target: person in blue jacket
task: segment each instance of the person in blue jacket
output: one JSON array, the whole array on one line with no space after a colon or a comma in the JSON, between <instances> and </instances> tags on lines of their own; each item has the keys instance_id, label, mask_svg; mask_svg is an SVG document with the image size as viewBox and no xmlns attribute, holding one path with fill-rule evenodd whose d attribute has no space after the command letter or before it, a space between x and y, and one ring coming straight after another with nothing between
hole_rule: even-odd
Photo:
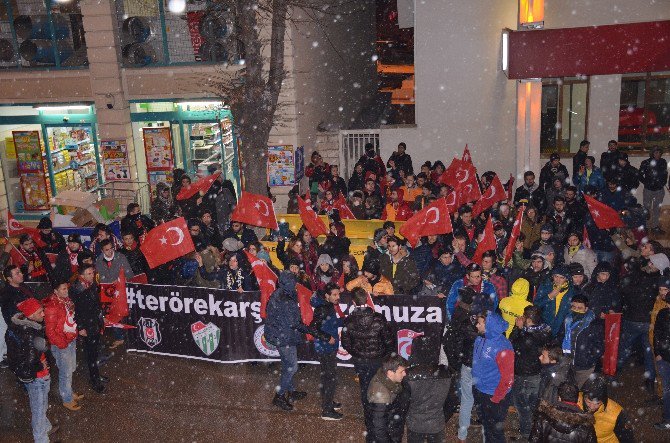
<instances>
[{"instance_id":1,"label":"person in blue jacket","mask_svg":"<svg viewBox=\"0 0 670 443\"><path fill-rule=\"evenodd\" d=\"M314 310L313 320L310 326L314 329L329 335L331 339L327 340L314 338L314 348L320 363L320 389L322 404L322 411L321 418L325 420L340 420L343 416L339 411L341 404L334 401L334 397L337 387L337 377L336 373L337 359L337 352L339 348L339 338L338 329L343 326L343 320L338 317L335 307L339 302L340 296L340 288L336 283L332 282L326 285L322 293L315 293L311 298L310 303Z\"/></svg>"},{"instance_id":2,"label":"person in blue jacket","mask_svg":"<svg viewBox=\"0 0 670 443\"><path fill-rule=\"evenodd\" d=\"M571 281L571 274L565 266L556 267L552 272L552 277L551 281L544 281L540 286L537 292L534 304L542 310L542 316L543 322L550 326L554 337L558 336L561 331L564 321L571 309L571 302L575 293Z\"/></svg>"},{"instance_id":3,"label":"person in blue jacket","mask_svg":"<svg viewBox=\"0 0 670 443\"><path fill-rule=\"evenodd\" d=\"M578 173L573 176L573 182L581 194L585 189L588 186L592 186L601 191L605 189L605 181L600 168L595 166L595 158L591 156L587 156L584 162L584 165L579 167Z\"/></svg>"},{"instance_id":4,"label":"person in blue jacket","mask_svg":"<svg viewBox=\"0 0 670 443\"><path fill-rule=\"evenodd\" d=\"M297 298L297 292L296 288L297 278L296 273L300 271L296 265L292 265L289 271L282 271L279 276L277 289L271 294L266 310L267 316L264 328L264 335L267 342L277 347L281 361L280 384L272 404L284 410L289 411L293 409L293 401L305 398L308 393L294 389L293 378L298 369L297 346L305 341L304 334L310 334L316 338L322 340L335 342L333 337L321 331L317 331L303 324Z\"/></svg>"},{"instance_id":5,"label":"person in blue jacket","mask_svg":"<svg viewBox=\"0 0 670 443\"><path fill-rule=\"evenodd\" d=\"M474 382L473 394L476 402L481 408L481 417L485 441L494 443L505 442L504 425L511 397L510 393L514 378L514 359L515 355L512 343L504 336L509 324L498 314L492 313L486 316L479 315L477 325L477 329L480 336L476 338L474 345L472 375Z\"/></svg>"},{"instance_id":6,"label":"person in blue jacket","mask_svg":"<svg viewBox=\"0 0 670 443\"><path fill-rule=\"evenodd\" d=\"M465 277L454 282L448 295L446 304L447 308L447 314L450 319L453 314L458 300L458 290L466 286L470 287L474 290L476 294L470 309L471 313L475 315L489 311L492 312L496 310L498 305L498 298L494 285L488 281L483 281L481 266L475 263L470 263L465 269Z\"/></svg>"}]
</instances>

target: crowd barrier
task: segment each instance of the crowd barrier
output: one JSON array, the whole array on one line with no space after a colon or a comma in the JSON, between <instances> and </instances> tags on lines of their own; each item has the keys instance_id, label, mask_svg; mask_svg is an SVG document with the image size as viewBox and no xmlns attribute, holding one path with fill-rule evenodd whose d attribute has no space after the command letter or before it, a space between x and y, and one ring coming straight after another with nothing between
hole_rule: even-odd
<instances>
[{"instance_id":1,"label":"crowd barrier","mask_svg":"<svg viewBox=\"0 0 670 443\"><path fill-rule=\"evenodd\" d=\"M375 229L383 227L385 220L341 220L345 226L346 236L353 242L354 239L366 239L368 242L372 240ZM297 233L300 228L303 224L300 214L277 214L276 218L280 223L287 222L292 233ZM400 227L405 223L401 221L395 221L395 233L398 234ZM320 218L326 226L329 226L329 218L325 215L319 215ZM319 239L325 239L325 236L320 236Z\"/></svg>"}]
</instances>

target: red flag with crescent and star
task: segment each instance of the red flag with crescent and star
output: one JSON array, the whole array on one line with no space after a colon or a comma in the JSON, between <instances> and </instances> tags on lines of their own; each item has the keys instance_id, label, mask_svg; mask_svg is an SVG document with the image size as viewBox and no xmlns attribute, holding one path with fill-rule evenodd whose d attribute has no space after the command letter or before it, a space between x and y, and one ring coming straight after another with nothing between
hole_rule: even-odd
<instances>
[{"instance_id":1,"label":"red flag with crescent and star","mask_svg":"<svg viewBox=\"0 0 670 443\"><path fill-rule=\"evenodd\" d=\"M148 232L144 242L140 247L141 252L143 253L151 269L185 255L195 250L194 244L190 235L186 221L182 216L169 222L161 224Z\"/></svg>"},{"instance_id":2,"label":"red flag with crescent and star","mask_svg":"<svg viewBox=\"0 0 670 443\"><path fill-rule=\"evenodd\" d=\"M252 271L258 282L261 294L260 303L260 313L262 319L267 317L266 309L268 300L276 288L278 277L266 263L252 254L245 250L245 254L252 267Z\"/></svg>"},{"instance_id":3,"label":"red flag with crescent and star","mask_svg":"<svg viewBox=\"0 0 670 443\"><path fill-rule=\"evenodd\" d=\"M507 196L504 188L498 176L495 175L489 187L485 191L480 199L477 200L473 208L472 216L474 218L491 207L497 202L506 200Z\"/></svg>"},{"instance_id":4,"label":"red flag with crescent and star","mask_svg":"<svg viewBox=\"0 0 670 443\"><path fill-rule=\"evenodd\" d=\"M596 225L600 229L608 229L621 227L625 227L625 224L620 217L616 210L590 196L586 194L583 195L589 211Z\"/></svg>"},{"instance_id":5,"label":"red flag with crescent and star","mask_svg":"<svg viewBox=\"0 0 670 443\"><path fill-rule=\"evenodd\" d=\"M450 233L453 229L451 223L450 214L447 202L443 197L436 200L428 206L425 207L414 215L404 223L399 232L406 238L412 247L415 247L420 237L428 235L434 235Z\"/></svg>"},{"instance_id":6,"label":"red flag with crescent and star","mask_svg":"<svg viewBox=\"0 0 670 443\"><path fill-rule=\"evenodd\" d=\"M333 208L338 210L340 219L345 220L355 220L356 218L351 210L348 206L346 200L340 191L334 202Z\"/></svg>"},{"instance_id":7,"label":"red flag with crescent and star","mask_svg":"<svg viewBox=\"0 0 670 443\"><path fill-rule=\"evenodd\" d=\"M491 250L495 250L496 248L495 234L494 233L493 224L491 216L489 215L484 231L483 236L478 243L473 257L472 262L479 264L481 264L482 256L484 252Z\"/></svg>"},{"instance_id":8,"label":"red flag with crescent and star","mask_svg":"<svg viewBox=\"0 0 670 443\"><path fill-rule=\"evenodd\" d=\"M477 177L477 173L476 169L472 163L467 162L455 158L439 179L440 183L446 184L452 187L456 193L458 208L467 202L479 200L482 196Z\"/></svg>"},{"instance_id":9,"label":"red flag with crescent and star","mask_svg":"<svg viewBox=\"0 0 670 443\"><path fill-rule=\"evenodd\" d=\"M311 235L316 238L321 235L325 235L328 233L328 229L324 222L319 217L309 204L299 196L297 196L297 201L301 218L305 226Z\"/></svg>"},{"instance_id":10,"label":"red flag with crescent and star","mask_svg":"<svg viewBox=\"0 0 670 443\"><path fill-rule=\"evenodd\" d=\"M515 250L516 242L520 235L523 218L524 213L526 208L525 205L519 207L518 211L508 243L505 250L505 253L503 263L505 267L508 264L512 257Z\"/></svg>"},{"instance_id":11,"label":"red flag with crescent and star","mask_svg":"<svg viewBox=\"0 0 670 443\"><path fill-rule=\"evenodd\" d=\"M473 164L472 159L468 146L468 144L466 144L462 155L462 161L467 162Z\"/></svg>"},{"instance_id":12,"label":"red flag with crescent and star","mask_svg":"<svg viewBox=\"0 0 670 443\"><path fill-rule=\"evenodd\" d=\"M206 193L211 187L214 182L221 175L221 171L217 171L217 172L209 176L201 178L197 182L185 187L182 187L176 197L177 200L184 200L189 198L200 192Z\"/></svg>"},{"instance_id":13,"label":"red flag with crescent and star","mask_svg":"<svg viewBox=\"0 0 670 443\"><path fill-rule=\"evenodd\" d=\"M36 246L42 248L46 246L46 244L41 238L39 229L27 227L14 218L13 214L8 210L7 213L7 233L9 237L17 237L24 234L28 234L33 240Z\"/></svg>"},{"instance_id":14,"label":"red flag with crescent and star","mask_svg":"<svg viewBox=\"0 0 670 443\"><path fill-rule=\"evenodd\" d=\"M270 198L264 196L243 191L241 196L236 206L231 215L231 220L254 226L269 228L273 230L277 230L278 226L272 201Z\"/></svg>"}]
</instances>

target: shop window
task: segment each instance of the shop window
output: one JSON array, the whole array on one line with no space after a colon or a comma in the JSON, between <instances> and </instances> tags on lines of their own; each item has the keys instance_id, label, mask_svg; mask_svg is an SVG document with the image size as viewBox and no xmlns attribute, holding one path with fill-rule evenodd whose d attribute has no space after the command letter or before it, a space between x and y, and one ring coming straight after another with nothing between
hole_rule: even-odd
<instances>
[{"instance_id":1,"label":"shop window","mask_svg":"<svg viewBox=\"0 0 670 443\"><path fill-rule=\"evenodd\" d=\"M158 0L116 0L117 17L119 24L123 66L136 67L176 64L190 64L199 62L236 63L243 57L243 46L236 36L235 14L222 5L200 0L186 2L184 11L169 10L172 2Z\"/></svg>"},{"instance_id":2,"label":"shop window","mask_svg":"<svg viewBox=\"0 0 670 443\"><path fill-rule=\"evenodd\" d=\"M79 0L63 3L46 0L0 0L0 68L38 68L42 67L59 68L82 67L88 65L86 46Z\"/></svg>"},{"instance_id":3,"label":"shop window","mask_svg":"<svg viewBox=\"0 0 670 443\"><path fill-rule=\"evenodd\" d=\"M577 79L544 80L542 87L541 118L541 133L540 140L541 152L548 154L553 152L572 153L578 150L580 142L587 138L586 130L588 119L588 80Z\"/></svg>"},{"instance_id":4,"label":"shop window","mask_svg":"<svg viewBox=\"0 0 670 443\"><path fill-rule=\"evenodd\" d=\"M635 151L647 150L654 146L661 146L666 148L670 146L670 76L664 76L648 74L642 77L633 77L623 78L621 84L621 104L619 118L618 140L620 148Z\"/></svg>"}]
</instances>

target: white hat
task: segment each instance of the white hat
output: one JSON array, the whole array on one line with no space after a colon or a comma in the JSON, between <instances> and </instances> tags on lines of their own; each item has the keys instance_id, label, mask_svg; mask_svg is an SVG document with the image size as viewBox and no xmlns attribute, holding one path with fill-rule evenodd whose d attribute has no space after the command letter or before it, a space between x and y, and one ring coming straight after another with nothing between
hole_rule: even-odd
<instances>
[{"instance_id":1,"label":"white hat","mask_svg":"<svg viewBox=\"0 0 670 443\"><path fill-rule=\"evenodd\" d=\"M670 267L670 261L666 255L662 253L653 254L649 259L652 264L663 273L666 269Z\"/></svg>"}]
</instances>

